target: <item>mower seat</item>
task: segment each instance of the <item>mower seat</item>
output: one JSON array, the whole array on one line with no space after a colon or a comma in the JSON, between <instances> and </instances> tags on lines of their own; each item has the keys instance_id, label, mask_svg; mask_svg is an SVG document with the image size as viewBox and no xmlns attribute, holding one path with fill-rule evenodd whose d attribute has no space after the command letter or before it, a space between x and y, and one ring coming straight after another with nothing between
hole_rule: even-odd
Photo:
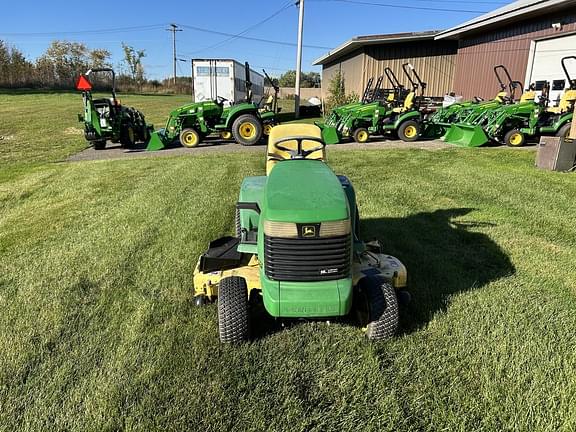
<instances>
[{"instance_id":1,"label":"mower seat","mask_svg":"<svg viewBox=\"0 0 576 432\"><path fill-rule=\"evenodd\" d=\"M576 90L566 90L562 96L558 106L549 108L546 111L557 114L563 113L572 110L576 101Z\"/></svg>"},{"instance_id":2,"label":"mower seat","mask_svg":"<svg viewBox=\"0 0 576 432\"><path fill-rule=\"evenodd\" d=\"M321 129L317 125L307 124L295 123L293 124L278 125L272 128L268 139L267 154L266 173L268 175L279 160L290 159L290 153L277 149L273 144L286 137L298 137L302 136L322 139ZM325 149L313 152L305 158L308 159L326 161L326 156ZM315 141L307 140L302 140L302 148L305 150L318 147L319 143ZM283 147L297 150L297 140L287 141L282 143Z\"/></svg>"},{"instance_id":3,"label":"mower seat","mask_svg":"<svg viewBox=\"0 0 576 432\"><path fill-rule=\"evenodd\" d=\"M412 92L409 92L405 99L402 107L394 108L393 111L395 113L401 113L407 111L411 109L413 105L415 96L415 92L411 91Z\"/></svg>"},{"instance_id":4,"label":"mower seat","mask_svg":"<svg viewBox=\"0 0 576 432\"><path fill-rule=\"evenodd\" d=\"M502 103L508 96L507 92L503 91L504 92L499 92L494 99L496 101Z\"/></svg>"},{"instance_id":5,"label":"mower seat","mask_svg":"<svg viewBox=\"0 0 576 432\"><path fill-rule=\"evenodd\" d=\"M519 102L521 103L524 102L534 101L536 97L536 92L534 91L527 91L522 94L522 95Z\"/></svg>"}]
</instances>

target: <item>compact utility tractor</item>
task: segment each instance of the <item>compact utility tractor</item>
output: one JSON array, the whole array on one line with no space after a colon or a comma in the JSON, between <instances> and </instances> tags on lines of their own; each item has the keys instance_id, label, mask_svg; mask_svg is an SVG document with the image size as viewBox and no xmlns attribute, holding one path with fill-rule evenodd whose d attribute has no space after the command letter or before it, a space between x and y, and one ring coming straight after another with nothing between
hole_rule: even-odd
<instances>
[{"instance_id":1,"label":"compact utility tractor","mask_svg":"<svg viewBox=\"0 0 576 432\"><path fill-rule=\"evenodd\" d=\"M464 119L461 123L453 124L446 134L445 141L463 146L474 147L493 142L516 147L524 145L527 139L545 135L568 136L572 122L574 106L576 101L576 80L571 77L566 64L568 60L576 61L576 56L568 56L561 59L561 66L567 78L568 85L556 107L549 107L549 101L548 97L549 85L545 85L542 94L536 103L536 94L532 85L524 94L518 103L506 104Z\"/></svg>"},{"instance_id":2,"label":"compact utility tractor","mask_svg":"<svg viewBox=\"0 0 576 432\"><path fill-rule=\"evenodd\" d=\"M462 122L465 118L477 115L483 112L500 106L503 104L514 102L515 89L522 85L511 78L510 74L504 65L497 65L493 69L500 88L494 99L486 100L477 96L472 100L456 103L439 109L425 119L423 126L422 136L429 138L440 138L446 134L452 124Z\"/></svg>"},{"instance_id":3,"label":"compact utility tractor","mask_svg":"<svg viewBox=\"0 0 576 432\"><path fill-rule=\"evenodd\" d=\"M367 103L363 100L360 104L337 107L325 123L318 123L328 144L335 144L347 137L353 137L356 142L366 142L371 135L382 135L397 134L399 138L405 141L415 141L419 136L421 116L419 107L426 85L420 78L411 64L405 63L402 68L411 85L411 89L407 91L399 82L390 68L386 68L385 72L393 87L393 91L389 93L387 100L383 102L379 100L372 100ZM422 95L416 95L419 88ZM378 84L383 80L380 76ZM377 94L377 89L372 93Z\"/></svg>"},{"instance_id":4,"label":"compact utility tractor","mask_svg":"<svg viewBox=\"0 0 576 432\"><path fill-rule=\"evenodd\" d=\"M115 70L108 68L97 68L89 70L78 78L76 88L82 92L84 110L84 114L78 114L78 121L84 123L84 132L86 140L93 144L95 150L105 149L107 141L118 143L127 148L131 148L138 142L147 142L153 129L153 125L147 125L143 114L135 108L123 106L116 97L115 78ZM112 97L106 98L94 99L92 93L93 86L89 77L101 73L111 75L112 85Z\"/></svg>"},{"instance_id":5,"label":"compact utility tractor","mask_svg":"<svg viewBox=\"0 0 576 432\"><path fill-rule=\"evenodd\" d=\"M208 135L216 133L224 139L233 139L242 145L253 145L259 142L263 135L267 135L272 127L276 123L277 105L277 90L273 97L273 101L268 105L272 108L261 107L256 103L252 103L252 96L249 66L246 62L246 101L235 103L225 107L225 102L234 102L218 96L215 100L197 102L184 105L172 111L169 116L165 128L153 133L147 148L149 150L159 150L178 140L182 146L190 148L198 146Z\"/></svg>"},{"instance_id":6,"label":"compact utility tractor","mask_svg":"<svg viewBox=\"0 0 576 432\"><path fill-rule=\"evenodd\" d=\"M353 320L365 329L369 339L390 338L398 328L398 299L406 285L407 274L404 265L397 259L381 252L378 242L365 243L359 239L359 218L354 189L348 178L335 174L326 163L326 153L321 131L316 125L290 124L273 127L267 149L266 176L246 177L241 186L235 215L236 237L224 237L210 243L208 250L201 256L194 272L195 304L200 305L217 300L220 340L227 343L242 342L250 338L250 321L255 309L264 308L268 315L283 321L294 319ZM253 321L252 328L259 325Z\"/></svg>"}]
</instances>

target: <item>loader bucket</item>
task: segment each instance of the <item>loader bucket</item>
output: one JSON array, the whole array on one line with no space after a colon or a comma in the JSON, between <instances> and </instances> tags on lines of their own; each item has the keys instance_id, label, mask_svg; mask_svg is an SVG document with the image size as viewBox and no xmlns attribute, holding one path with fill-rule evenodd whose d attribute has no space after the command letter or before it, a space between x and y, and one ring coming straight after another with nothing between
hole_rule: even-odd
<instances>
[{"instance_id":1,"label":"loader bucket","mask_svg":"<svg viewBox=\"0 0 576 432\"><path fill-rule=\"evenodd\" d=\"M325 126L322 129L322 135L323 141L327 144L337 144L340 142L340 138L337 129L333 127L329 127Z\"/></svg>"},{"instance_id":2,"label":"loader bucket","mask_svg":"<svg viewBox=\"0 0 576 432\"><path fill-rule=\"evenodd\" d=\"M444 138L445 142L464 147L477 147L486 144L489 140L482 127L478 126L462 124L453 124L448 130Z\"/></svg>"},{"instance_id":3,"label":"loader bucket","mask_svg":"<svg viewBox=\"0 0 576 432\"><path fill-rule=\"evenodd\" d=\"M163 131L164 130L160 130L152 133L146 149L148 151L156 151L165 148L165 142L164 144L165 137Z\"/></svg>"}]
</instances>

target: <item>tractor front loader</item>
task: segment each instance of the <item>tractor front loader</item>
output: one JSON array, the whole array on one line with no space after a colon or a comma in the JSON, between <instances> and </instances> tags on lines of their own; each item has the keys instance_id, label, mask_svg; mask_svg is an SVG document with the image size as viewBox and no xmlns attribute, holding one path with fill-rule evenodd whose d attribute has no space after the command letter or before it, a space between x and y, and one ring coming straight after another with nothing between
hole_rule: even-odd
<instances>
[{"instance_id":1,"label":"tractor front loader","mask_svg":"<svg viewBox=\"0 0 576 432\"><path fill-rule=\"evenodd\" d=\"M147 142L153 129L153 125L147 125L143 114L135 108L122 106L116 95L115 80L115 73L113 69L107 68L95 68L89 70L77 79L76 89L82 91L84 114L78 114L78 121L84 123L84 133L86 140L90 142L97 151L105 148L107 141L118 143L127 148L131 148L138 142ZM94 99L92 93L93 86L89 77L101 73L110 74L112 82L111 98Z\"/></svg>"},{"instance_id":2,"label":"tractor front loader","mask_svg":"<svg viewBox=\"0 0 576 432\"><path fill-rule=\"evenodd\" d=\"M262 313L253 313L263 309L270 316L280 321L299 320L352 321L365 330L367 338L375 340L389 338L396 333L399 323L398 297L406 286L406 268L399 260L382 252L378 242L364 243L359 236L359 218L354 189L349 179L335 174L326 163L326 147L318 126L303 124L291 124L274 127L270 135L267 151L266 175L245 178L241 186L235 216L236 236L222 238L211 242L207 251L201 256L194 272L195 305L217 301L220 340L225 343L236 343L250 340L250 330L262 325Z\"/></svg>"}]
</instances>

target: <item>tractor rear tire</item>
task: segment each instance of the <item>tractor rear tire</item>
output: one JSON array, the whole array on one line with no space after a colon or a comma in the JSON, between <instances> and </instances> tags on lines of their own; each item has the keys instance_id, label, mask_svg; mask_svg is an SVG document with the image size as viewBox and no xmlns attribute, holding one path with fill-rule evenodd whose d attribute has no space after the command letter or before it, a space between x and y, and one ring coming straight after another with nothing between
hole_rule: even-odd
<instances>
[{"instance_id":1,"label":"tractor rear tire","mask_svg":"<svg viewBox=\"0 0 576 432\"><path fill-rule=\"evenodd\" d=\"M568 138L570 133L571 127L571 123L573 122L568 122L568 123L561 127L558 131L556 135L556 136L561 137Z\"/></svg>"},{"instance_id":2,"label":"tractor rear tire","mask_svg":"<svg viewBox=\"0 0 576 432\"><path fill-rule=\"evenodd\" d=\"M221 343L240 343L249 340L249 314L247 288L246 282L242 277L233 276L224 278L220 281L218 297L218 309L219 335Z\"/></svg>"},{"instance_id":3,"label":"tractor rear tire","mask_svg":"<svg viewBox=\"0 0 576 432\"><path fill-rule=\"evenodd\" d=\"M375 276L369 276L364 278L358 283L356 291L355 305L354 306L361 326L366 327L366 335L369 340L382 340L390 338L396 334L399 326L399 312L398 301L395 290L392 286L379 277Z\"/></svg>"},{"instance_id":4,"label":"tractor rear tire","mask_svg":"<svg viewBox=\"0 0 576 432\"><path fill-rule=\"evenodd\" d=\"M126 148L133 148L135 144L136 141L135 134L134 130L132 126L126 126L128 127L123 127L122 130L120 140L121 145Z\"/></svg>"},{"instance_id":5,"label":"tractor rear tire","mask_svg":"<svg viewBox=\"0 0 576 432\"><path fill-rule=\"evenodd\" d=\"M96 140L98 141L93 141L93 146L95 150L104 150L106 146L106 140Z\"/></svg>"},{"instance_id":6,"label":"tractor rear tire","mask_svg":"<svg viewBox=\"0 0 576 432\"><path fill-rule=\"evenodd\" d=\"M408 120L399 125L397 132L398 136L402 141L408 142L414 142L419 138L421 130L421 126L419 122L414 120Z\"/></svg>"},{"instance_id":7,"label":"tractor rear tire","mask_svg":"<svg viewBox=\"0 0 576 432\"><path fill-rule=\"evenodd\" d=\"M369 131L365 128L361 127L356 129L353 134L353 138L355 142L360 143L365 143L369 140L370 136Z\"/></svg>"},{"instance_id":8,"label":"tractor rear tire","mask_svg":"<svg viewBox=\"0 0 576 432\"><path fill-rule=\"evenodd\" d=\"M233 122L232 131L235 140L242 145L247 146L253 145L258 143L262 136L262 125L258 119L253 115L249 114L245 114L240 116Z\"/></svg>"},{"instance_id":9,"label":"tractor rear tire","mask_svg":"<svg viewBox=\"0 0 576 432\"><path fill-rule=\"evenodd\" d=\"M505 134L504 138L504 142L507 146L514 147L520 147L524 145L526 141L526 138L524 133L517 129L512 129Z\"/></svg>"},{"instance_id":10,"label":"tractor rear tire","mask_svg":"<svg viewBox=\"0 0 576 432\"><path fill-rule=\"evenodd\" d=\"M193 148L199 145L201 141L201 137L199 133L195 130L191 128L187 128L182 130L179 136L179 140L182 146L189 148Z\"/></svg>"}]
</instances>

